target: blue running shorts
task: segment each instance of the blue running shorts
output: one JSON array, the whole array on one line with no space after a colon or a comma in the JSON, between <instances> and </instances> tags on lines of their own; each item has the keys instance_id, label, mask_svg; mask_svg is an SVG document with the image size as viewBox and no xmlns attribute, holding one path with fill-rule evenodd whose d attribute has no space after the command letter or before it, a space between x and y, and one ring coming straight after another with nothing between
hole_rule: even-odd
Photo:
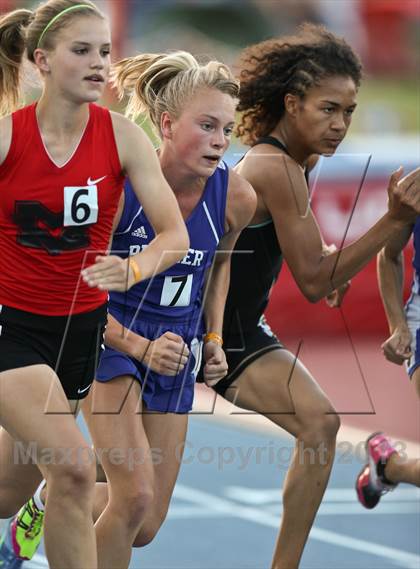
<instances>
[{"instance_id":1,"label":"blue running shorts","mask_svg":"<svg viewBox=\"0 0 420 569\"><path fill-rule=\"evenodd\" d=\"M166 413L186 413L191 410L194 396L194 387L197 373L201 363L203 326L202 321L167 323L136 318L132 321L130 310L126 308L124 312L111 305L108 310L117 320L134 332L150 340L154 340L169 331L182 337L190 350L190 356L182 372L175 376L167 376L158 374L146 366L140 361L107 346L101 356L96 378L100 382L106 382L120 376L127 375L133 376L140 382L142 389L142 398L148 410Z\"/></svg>"}]
</instances>

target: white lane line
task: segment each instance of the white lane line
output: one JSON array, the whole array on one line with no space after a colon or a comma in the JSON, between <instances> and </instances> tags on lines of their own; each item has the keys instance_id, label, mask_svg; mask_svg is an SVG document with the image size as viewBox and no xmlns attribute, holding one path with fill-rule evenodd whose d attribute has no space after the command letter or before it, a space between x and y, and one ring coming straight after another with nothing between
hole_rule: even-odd
<instances>
[{"instance_id":1,"label":"white lane line","mask_svg":"<svg viewBox=\"0 0 420 569\"><path fill-rule=\"evenodd\" d=\"M208 509L205 512L202 507L192 506L184 506L172 505L169 510L167 518L170 519L177 519L200 518L215 518L226 517L225 514L218 511L212 511ZM231 515L234 516L234 514Z\"/></svg>"},{"instance_id":2,"label":"white lane line","mask_svg":"<svg viewBox=\"0 0 420 569\"><path fill-rule=\"evenodd\" d=\"M322 503L318 511L317 516L346 516L350 515L363 516L402 515L411 515L420 516L420 505L416 503L405 503L382 503L377 507L371 510L364 509L359 503ZM272 504L268 506L265 506L265 510L281 516L282 509L280 504Z\"/></svg>"},{"instance_id":3,"label":"white lane line","mask_svg":"<svg viewBox=\"0 0 420 569\"><path fill-rule=\"evenodd\" d=\"M268 504L274 502L281 503L282 499L280 487L275 489L271 488L266 489L252 488L240 486L227 486L224 492L227 497L249 504L258 505ZM381 506L387 502L407 502L414 503L418 500L418 507L420 507L420 489L416 488L397 488L396 490L387 494L381 498ZM323 498L323 502L343 502L358 503L355 489L351 488L332 488L326 490ZM362 513L366 511L361 507L360 512Z\"/></svg>"},{"instance_id":4,"label":"white lane line","mask_svg":"<svg viewBox=\"0 0 420 569\"><path fill-rule=\"evenodd\" d=\"M279 528L279 517L260 509L247 506L241 506L231 501L206 492L178 484L174 492L175 497L195 504L205 509L209 509L227 515L233 516L269 527ZM323 542L384 558L400 567L408 569L419 569L420 563L420 556L380 544L372 543L356 538L321 528L313 527L310 533L310 538Z\"/></svg>"},{"instance_id":5,"label":"white lane line","mask_svg":"<svg viewBox=\"0 0 420 569\"><path fill-rule=\"evenodd\" d=\"M420 505L407 503L401 503L381 504L381 506L371 510L365 510L357 503L323 503L318 511L317 516L347 516L351 515L360 516L409 515L413 515L420 516ZM198 518L209 518L218 517L221 515L218 511L204 510L195 506L188 506L176 504L171 506L168 516L173 519ZM281 504L277 503L263 506L264 510L272 513L280 517L282 513Z\"/></svg>"},{"instance_id":6,"label":"white lane line","mask_svg":"<svg viewBox=\"0 0 420 569\"><path fill-rule=\"evenodd\" d=\"M390 492L382 498L380 506L372 510L365 510L358 502L355 490L351 488L334 488L326 490L318 515L375 515L403 514L420 515L420 490L416 488L399 488L394 492ZM267 506L268 511L275 513L281 513L282 499L279 489L267 488L252 488L240 486L227 486L224 491L225 496L246 505L259 506Z\"/></svg>"}]
</instances>

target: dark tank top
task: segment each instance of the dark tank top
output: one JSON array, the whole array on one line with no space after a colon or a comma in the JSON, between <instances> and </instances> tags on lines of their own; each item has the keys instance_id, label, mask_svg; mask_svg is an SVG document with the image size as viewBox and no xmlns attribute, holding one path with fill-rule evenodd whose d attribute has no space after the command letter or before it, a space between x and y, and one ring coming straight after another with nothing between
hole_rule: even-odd
<instances>
[{"instance_id":1,"label":"dark tank top","mask_svg":"<svg viewBox=\"0 0 420 569\"><path fill-rule=\"evenodd\" d=\"M278 277L282 266L282 253L279 245L274 223L271 219L260 224L247 226L242 232L238 240L232 255L230 285L225 308L223 333L226 347L235 348L235 337L241 337L255 329L268 304L271 289ZM270 144L289 154L286 148L280 141L273 137L268 136L258 139L254 145L263 144Z\"/></svg>"}]
</instances>

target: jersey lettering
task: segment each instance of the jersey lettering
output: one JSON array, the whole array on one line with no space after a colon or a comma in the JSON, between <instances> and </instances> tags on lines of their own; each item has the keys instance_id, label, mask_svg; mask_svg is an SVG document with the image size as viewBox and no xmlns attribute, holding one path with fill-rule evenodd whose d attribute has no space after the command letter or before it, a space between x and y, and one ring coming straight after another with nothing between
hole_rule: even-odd
<instances>
[{"instance_id":1,"label":"jersey lettering","mask_svg":"<svg viewBox=\"0 0 420 569\"><path fill-rule=\"evenodd\" d=\"M63 228L63 212L55 213L38 201L17 201L15 204L15 211L14 220L18 228L17 243L23 246L34 248L43 249L51 255L58 255L65 251L71 251L87 247L90 243L90 239L87 226L79 227L71 227Z\"/></svg>"},{"instance_id":2,"label":"jersey lettering","mask_svg":"<svg viewBox=\"0 0 420 569\"><path fill-rule=\"evenodd\" d=\"M179 263L182 264L193 266L201 266L201 263L204 257L204 252L199 250L191 249L190 248L187 254Z\"/></svg>"},{"instance_id":3,"label":"jersey lettering","mask_svg":"<svg viewBox=\"0 0 420 569\"><path fill-rule=\"evenodd\" d=\"M137 244L135 245L130 245L129 248L129 256L135 255L142 251L148 247L148 244L141 245Z\"/></svg>"}]
</instances>

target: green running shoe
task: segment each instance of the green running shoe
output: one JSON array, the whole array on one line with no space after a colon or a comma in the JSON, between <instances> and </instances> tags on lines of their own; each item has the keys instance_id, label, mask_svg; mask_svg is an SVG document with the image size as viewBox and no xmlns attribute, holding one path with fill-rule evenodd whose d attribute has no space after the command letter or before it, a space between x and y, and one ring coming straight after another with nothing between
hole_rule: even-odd
<instances>
[{"instance_id":1,"label":"green running shoe","mask_svg":"<svg viewBox=\"0 0 420 569\"><path fill-rule=\"evenodd\" d=\"M13 546L15 553L20 559L29 560L33 557L39 547L43 533L43 523L45 512L36 506L32 497L20 510L14 519L11 525L11 534Z\"/></svg>"}]
</instances>

